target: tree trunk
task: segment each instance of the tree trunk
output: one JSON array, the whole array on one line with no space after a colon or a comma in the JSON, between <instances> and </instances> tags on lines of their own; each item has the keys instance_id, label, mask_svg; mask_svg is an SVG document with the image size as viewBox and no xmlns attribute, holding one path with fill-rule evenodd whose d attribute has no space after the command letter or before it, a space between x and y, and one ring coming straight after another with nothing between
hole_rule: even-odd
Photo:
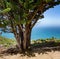
<instances>
[{"instance_id":1,"label":"tree trunk","mask_svg":"<svg viewBox=\"0 0 60 59\"><path fill-rule=\"evenodd\" d=\"M15 37L17 42L17 46L19 49L20 51L21 47L21 39L18 33L17 35L16 33Z\"/></svg>"},{"instance_id":2,"label":"tree trunk","mask_svg":"<svg viewBox=\"0 0 60 59\"><path fill-rule=\"evenodd\" d=\"M18 45L19 49L23 50L21 51L26 50L30 48L30 44L31 32L30 27L27 26L24 32L23 32L20 30L18 35L16 35L17 37L16 38Z\"/></svg>"},{"instance_id":3,"label":"tree trunk","mask_svg":"<svg viewBox=\"0 0 60 59\"><path fill-rule=\"evenodd\" d=\"M25 30L23 43L24 50L31 48L30 47L30 42L31 32L28 28Z\"/></svg>"},{"instance_id":4,"label":"tree trunk","mask_svg":"<svg viewBox=\"0 0 60 59\"><path fill-rule=\"evenodd\" d=\"M24 50L31 48L30 47L30 45L31 33L30 25L26 25L25 31L24 34L23 44Z\"/></svg>"}]
</instances>

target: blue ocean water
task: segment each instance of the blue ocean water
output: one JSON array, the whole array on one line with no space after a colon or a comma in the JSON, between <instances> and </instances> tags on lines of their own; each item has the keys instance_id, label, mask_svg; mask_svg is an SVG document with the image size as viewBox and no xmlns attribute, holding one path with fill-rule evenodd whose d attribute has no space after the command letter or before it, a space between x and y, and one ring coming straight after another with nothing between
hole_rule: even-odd
<instances>
[{"instance_id":1,"label":"blue ocean water","mask_svg":"<svg viewBox=\"0 0 60 59\"><path fill-rule=\"evenodd\" d=\"M41 28L37 27L39 28L33 28L31 38L34 39L38 39L43 38L41 39L48 38L54 37L59 39L60 37L60 27L47 27Z\"/></svg>"},{"instance_id":2,"label":"blue ocean water","mask_svg":"<svg viewBox=\"0 0 60 59\"><path fill-rule=\"evenodd\" d=\"M34 27L32 30L31 35L31 39L34 39L32 40L43 38L44 39L45 38L49 38L54 37L59 39L60 37L60 27L41 27L43 28L38 27ZM5 33L3 31L1 36L3 36L9 38L14 38L14 35L11 33Z\"/></svg>"}]
</instances>

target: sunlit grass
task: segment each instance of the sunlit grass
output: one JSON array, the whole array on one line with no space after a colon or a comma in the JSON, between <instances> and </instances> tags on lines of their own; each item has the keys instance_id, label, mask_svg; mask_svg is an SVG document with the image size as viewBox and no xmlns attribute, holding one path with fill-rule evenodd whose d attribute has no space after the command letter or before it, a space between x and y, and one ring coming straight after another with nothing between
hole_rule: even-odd
<instances>
[{"instance_id":1,"label":"sunlit grass","mask_svg":"<svg viewBox=\"0 0 60 59\"><path fill-rule=\"evenodd\" d=\"M0 45L5 45L3 46L8 47L16 44L16 41L13 39L11 39L3 37L0 36Z\"/></svg>"}]
</instances>

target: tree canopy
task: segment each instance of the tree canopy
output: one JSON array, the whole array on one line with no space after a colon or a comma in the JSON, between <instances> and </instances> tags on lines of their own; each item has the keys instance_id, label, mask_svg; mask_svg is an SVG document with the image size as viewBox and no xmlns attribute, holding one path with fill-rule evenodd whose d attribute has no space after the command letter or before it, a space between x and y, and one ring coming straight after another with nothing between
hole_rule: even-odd
<instances>
[{"instance_id":1,"label":"tree canopy","mask_svg":"<svg viewBox=\"0 0 60 59\"><path fill-rule=\"evenodd\" d=\"M9 22L9 21L14 21L14 25L19 24L26 24L27 22L27 24L31 23L31 26L32 28L39 19L44 17L43 14L44 12L50 8L52 8L57 5L60 4L60 0L0 0L0 16L1 14L0 19L0 27L2 27L2 25L5 26L10 23ZM8 19L6 20L1 20L1 18ZM11 19L9 19L10 16ZM7 18L7 16L8 16L8 17ZM12 19L13 19L14 20L12 20Z\"/></svg>"}]
</instances>

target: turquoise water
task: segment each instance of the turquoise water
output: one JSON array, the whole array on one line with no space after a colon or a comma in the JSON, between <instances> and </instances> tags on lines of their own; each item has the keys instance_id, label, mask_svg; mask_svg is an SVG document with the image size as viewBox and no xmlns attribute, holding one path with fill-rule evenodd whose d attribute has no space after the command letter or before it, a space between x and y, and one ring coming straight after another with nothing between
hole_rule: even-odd
<instances>
[{"instance_id":1,"label":"turquoise water","mask_svg":"<svg viewBox=\"0 0 60 59\"><path fill-rule=\"evenodd\" d=\"M53 28L55 27L49 27L51 28L48 27L46 28L33 28L32 33L32 34L31 38L34 39L44 38L42 39L47 38L52 38L50 37L60 38L60 28L59 27Z\"/></svg>"},{"instance_id":2,"label":"turquoise water","mask_svg":"<svg viewBox=\"0 0 60 59\"><path fill-rule=\"evenodd\" d=\"M52 38L50 37L60 38L60 27L45 27L41 28L39 27L35 27L32 29L31 38L31 39L36 40L34 39L46 38ZM14 35L11 33L5 33L3 31L1 36L3 36L9 38L14 38Z\"/></svg>"}]
</instances>

